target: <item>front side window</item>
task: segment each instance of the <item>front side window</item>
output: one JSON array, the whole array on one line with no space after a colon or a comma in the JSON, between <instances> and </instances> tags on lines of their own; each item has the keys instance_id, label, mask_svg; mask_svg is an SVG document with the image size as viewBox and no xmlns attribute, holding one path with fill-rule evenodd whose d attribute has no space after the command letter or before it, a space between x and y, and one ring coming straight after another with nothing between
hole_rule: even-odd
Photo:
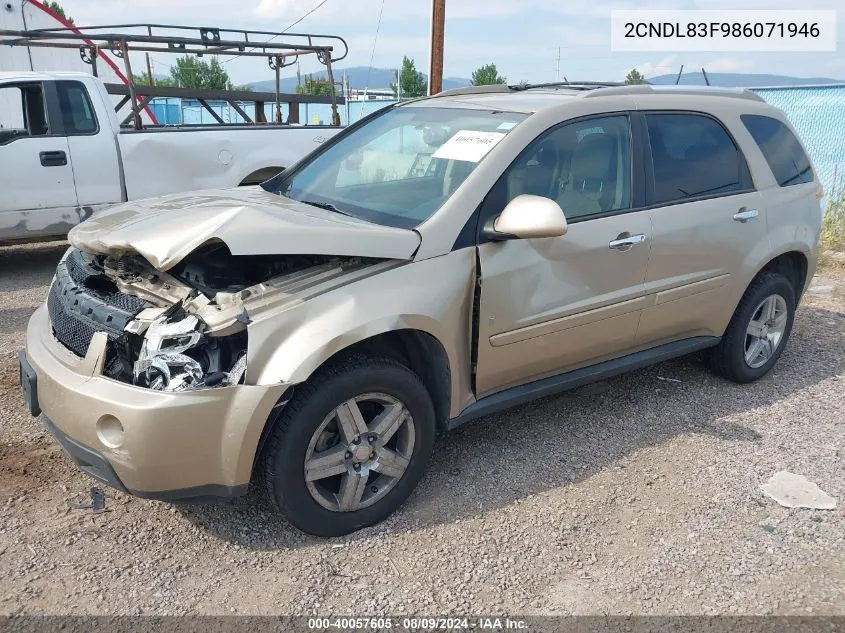
<instances>
[{"instance_id":1,"label":"front side window","mask_svg":"<svg viewBox=\"0 0 845 633\"><path fill-rule=\"evenodd\" d=\"M0 145L8 143L18 138L34 136L44 136L49 134L49 127L43 93L42 84L25 84L20 85L0 87Z\"/></svg>"},{"instance_id":2,"label":"front side window","mask_svg":"<svg viewBox=\"0 0 845 633\"><path fill-rule=\"evenodd\" d=\"M767 116L757 115L742 115L741 119L763 154L778 184L783 187L796 184L812 182L814 177L810 161L798 140L788 127L778 120Z\"/></svg>"},{"instance_id":3,"label":"front side window","mask_svg":"<svg viewBox=\"0 0 845 633\"><path fill-rule=\"evenodd\" d=\"M336 143L319 152L301 166L265 183L265 188L283 196L377 223L406 228L415 227L434 215L494 147L528 115L519 113L457 108L415 107L406 106L389 110L345 135Z\"/></svg>"},{"instance_id":4,"label":"front side window","mask_svg":"<svg viewBox=\"0 0 845 633\"><path fill-rule=\"evenodd\" d=\"M64 129L66 135L84 135L97 133L97 123L91 103L86 90L82 83L74 81L57 81L56 85Z\"/></svg>"},{"instance_id":5,"label":"front side window","mask_svg":"<svg viewBox=\"0 0 845 633\"><path fill-rule=\"evenodd\" d=\"M710 117L694 114L647 114L646 118L654 172L654 203L668 203L703 197L722 195L746 189L744 172L747 168L743 157L722 125Z\"/></svg>"},{"instance_id":6,"label":"front side window","mask_svg":"<svg viewBox=\"0 0 845 633\"><path fill-rule=\"evenodd\" d=\"M542 196L557 201L569 222L599 214L631 208L631 138L628 116L616 115L578 121L557 127L534 141L509 168L491 193L491 203L499 212L517 196L525 194Z\"/></svg>"}]
</instances>

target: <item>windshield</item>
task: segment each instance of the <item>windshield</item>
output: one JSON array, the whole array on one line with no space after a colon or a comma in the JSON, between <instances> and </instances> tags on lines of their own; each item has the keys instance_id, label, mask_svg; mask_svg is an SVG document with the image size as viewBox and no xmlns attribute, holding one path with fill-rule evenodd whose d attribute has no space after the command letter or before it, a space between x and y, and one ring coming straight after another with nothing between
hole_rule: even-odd
<instances>
[{"instance_id":1,"label":"windshield","mask_svg":"<svg viewBox=\"0 0 845 633\"><path fill-rule=\"evenodd\" d=\"M519 113L450 108L400 107L391 109L351 132L301 166L266 183L264 188L289 198L376 223L405 228L416 227L434 214L473 171L486 154L527 115Z\"/></svg>"}]
</instances>

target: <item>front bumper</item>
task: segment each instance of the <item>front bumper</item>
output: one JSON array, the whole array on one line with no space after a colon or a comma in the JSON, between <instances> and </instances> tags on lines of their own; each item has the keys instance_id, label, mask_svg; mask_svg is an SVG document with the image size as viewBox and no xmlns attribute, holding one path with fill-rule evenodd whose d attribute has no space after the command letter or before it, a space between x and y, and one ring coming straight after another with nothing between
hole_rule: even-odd
<instances>
[{"instance_id":1,"label":"front bumper","mask_svg":"<svg viewBox=\"0 0 845 633\"><path fill-rule=\"evenodd\" d=\"M47 427L82 470L106 484L142 497L169 500L235 496L244 493L251 477L254 460L266 421L286 389L286 385L258 386L240 385L176 393L165 393L124 384L101 375L106 337L95 337L84 358L79 358L53 338L46 307L42 306L33 314L27 329L25 358L36 375L38 407L43 413Z\"/></svg>"}]
</instances>

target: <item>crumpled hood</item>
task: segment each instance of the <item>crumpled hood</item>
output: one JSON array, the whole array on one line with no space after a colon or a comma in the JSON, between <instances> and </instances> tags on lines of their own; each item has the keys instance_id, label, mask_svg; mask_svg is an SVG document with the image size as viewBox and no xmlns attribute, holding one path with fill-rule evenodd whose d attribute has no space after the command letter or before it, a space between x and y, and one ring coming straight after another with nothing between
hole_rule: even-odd
<instances>
[{"instance_id":1,"label":"crumpled hood","mask_svg":"<svg viewBox=\"0 0 845 633\"><path fill-rule=\"evenodd\" d=\"M328 255L393 259L411 259L419 246L421 238L415 231L377 225L298 202L266 191L259 187L241 187L230 189L212 190L175 194L121 204L99 213L71 230L67 239L73 246L87 252L118 256L130 251L140 254L159 270L168 270L201 245L213 240L223 241L234 255Z\"/></svg>"}]
</instances>

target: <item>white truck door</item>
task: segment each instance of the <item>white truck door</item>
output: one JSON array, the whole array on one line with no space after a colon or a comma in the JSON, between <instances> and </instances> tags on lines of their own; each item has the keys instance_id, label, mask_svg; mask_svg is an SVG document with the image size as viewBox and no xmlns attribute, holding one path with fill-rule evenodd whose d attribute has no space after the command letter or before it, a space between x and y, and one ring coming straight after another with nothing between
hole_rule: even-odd
<instances>
[{"instance_id":1,"label":"white truck door","mask_svg":"<svg viewBox=\"0 0 845 633\"><path fill-rule=\"evenodd\" d=\"M58 80L54 82L61 126L69 147L81 219L86 219L98 208L122 202L121 169L117 143L108 118L112 114L104 110L104 105L98 94L91 95L83 82L75 80Z\"/></svg>"},{"instance_id":2,"label":"white truck door","mask_svg":"<svg viewBox=\"0 0 845 633\"><path fill-rule=\"evenodd\" d=\"M77 201L67 139L56 135L48 115L45 85L40 82L23 81L0 84L0 241L62 234L79 221Z\"/></svg>"}]
</instances>

